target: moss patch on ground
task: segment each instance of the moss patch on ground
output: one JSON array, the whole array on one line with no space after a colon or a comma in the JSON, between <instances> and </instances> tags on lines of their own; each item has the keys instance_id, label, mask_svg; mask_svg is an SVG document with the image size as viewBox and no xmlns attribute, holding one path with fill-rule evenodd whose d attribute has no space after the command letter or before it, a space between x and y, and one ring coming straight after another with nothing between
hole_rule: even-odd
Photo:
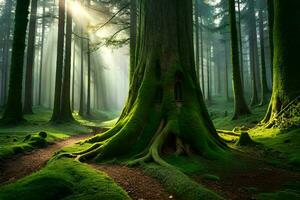
<instances>
[{"instance_id":1,"label":"moss patch on ground","mask_svg":"<svg viewBox=\"0 0 300 200\"><path fill-rule=\"evenodd\" d=\"M85 165L70 159L59 159L61 160L56 160L48 164L45 168L38 172L20 180L15 183L4 186L0 188L0 199L11 200L19 199L26 200L51 200L55 199L74 200L97 200L102 199L125 200L130 199L128 195L105 174L95 170Z\"/></svg>"},{"instance_id":2,"label":"moss patch on ground","mask_svg":"<svg viewBox=\"0 0 300 200\"><path fill-rule=\"evenodd\" d=\"M110 115L111 116L115 115L107 113L105 116L98 120L95 117L94 121L90 121L89 119L85 119L75 114L74 115L76 121L72 123L57 124L53 124L49 123L52 113L52 111L41 107L34 107L34 115L25 115L26 122L22 124L15 126L8 126L0 127L0 159L4 159L16 154L19 153L37 148L42 146L37 146L33 145L32 141L26 141L24 140L26 136L30 135L35 138L39 132L47 132L47 137L45 140L46 143L52 143L56 140L61 139L65 139L71 136L88 133L92 131L89 127L110 127L114 121L105 122L101 121L105 118L106 119L111 119Z\"/></svg>"},{"instance_id":3,"label":"moss patch on ground","mask_svg":"<svg viewBox=\"0 0 300 200\"><path fill-rule=\"evenodd\" d=\"M204 199L208 200L212 200L223 199L215 193L203 187L178 170L174 168L167 167L163 167L155 164L144 165L144 170L146 174L160 181L168 192L174 194L178 200L185 200L189 199L194 200L200 200Z\"/></svg>"}]
</instances>

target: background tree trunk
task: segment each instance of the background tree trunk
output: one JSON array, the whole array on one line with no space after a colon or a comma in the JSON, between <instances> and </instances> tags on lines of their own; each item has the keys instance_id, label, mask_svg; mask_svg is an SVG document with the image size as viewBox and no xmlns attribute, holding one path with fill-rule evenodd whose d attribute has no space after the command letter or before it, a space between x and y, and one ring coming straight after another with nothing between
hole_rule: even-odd
<instances>
[{"instance_id":1,"label":"background tree trunk","mask_svg":"<svg viewBox=\"0 0 300 200\"><path fill-rule=\"evenodd\" d=\"M268 6L268 19L269 33L269 37L270 53L270 61L271 69L272 81L273 79L273 65L274 51L273 34L274 18L274 0L267 0Z\"/></svg>"},{"instance_id":2,"label":"background tree trunk","mask_svg":"<svg viewBox=\"0 0 300 200\"><path fill-rule=\"evenodd\" d=\"M23 66L25 46L26 32L28 21L28 16L29 0L17 0L15 15L15 22L14 33L12 54L12 58L10 72L10 76L8 96L7 102L3 116L2 121L4 123L17 123L23 121L22 102L22 88L23 70Z\"/></svg>"},{"instance_id":3,"label":"background tree trunk","mask_svg":"<svg viewBox=\"0 0 300 200\"><path fill-rule=\"evenodd\" d=\"M42 27L41 44L40 61L40 66L39 81L38 104L39 105L43 104L42 103L41 99L42 97L42 76L43 68L44 52L44 48L45 34L45 30L46 22L45 18L46 0L43 0L42 3L43 8L42 21Z\"/></svg>"},{"instance_id":4,"label":"background tree trunk","mask_svg":"<svg viewBox=\"0 0 300 200\"><path fill-rule=\"evenodd\" d=\"M7 99L8 80L9 62L10 56L11 42L11 38L12 26L11 28L12 21L12 17L13 1L11 0L7 0L5 1L3 17L5 24L3 24L4 28L3 35L3 49L2 58L1 83L2 81L1 95L0 104L3 105L6 103Z\"/></svg>"},{"instance_id":5,"label":"background tree trunk","mask_svg":"<svg viewBox=\"0 0 300 200\"><path fill-rule=\"evenodd\" d=\"M67 8L68 6L67 13L66 29L65 54L63 80L61 99L60 122L69 122L74 120L71 109L70 100L70 94L71 68L71 64L72 44L72 14L71 3L67 1Z\"/></svg>"},{"instance_id":6,"label":"background tree trunk","mask_svg":"<svg viewBox=\"0 0 300 200\"><path fill-rule=\"evenodd\" d=\"M59 0L59 11L58 32L57 52L56 71L55 87L54 104L53 112L52 116L51 121L54 122L60 121L61 102L62 86L63 64L64 66L64 56L65 28L65 0Z\"/></svg>"},{"instance_id":7,"label":"background tree trunk","mask_svg":"<svg viewBox=\"0 0 300 200\"><path fill-rule=\"evenodd\" d=\"M266 104L268 100L268 95L266 95L270 92L268 87L267 80L266 70L265 57L265 48L264 29L264 22L263 7L263 3L261 0L259 7L260 5L259 12L259 26L260 44L261 63L261 70L260 68L261 78L261 83L260 81L261 89L261 98L260 105L262 105Z\"/></svg>"},{"instance_id":8,"label":"background tree trunk","mask_svg":"<svg viewBox=\"0 0 300 200\"><path fill-rule=\"evenodd\" d=\"M80 58L81 63L80 78L80 97L79 114L80 116L84 116L84 44L83 33L83 29L81 26L80 34L81 38L80 39L80 49L81 53Z\"/></svg>"},{"instance_id":9,"label":"background tree trunk","mask_svg":"<svg viewBox=\"0 0 300 200\"><path fill-rule=\"evenodd\" d=\"M254 2L253 0L249 0L248 7L249 6L248 10L249 14L248 24L249 34L249 47L250 61L251 75L252 91L252 95L250 103L250 106L254 106L258 104L259 103L258 96L257 86L258 86L257 80L259 80L258 78L257 69L259 68L258 63L258 55L257 42L256 23L256 19L254 6Z\"/></svg>"},{"instance_id":10,"label":"background tree trunk","mask_svg":"<svg viewBox=\"0 0 300 200\"><path fill-rule=\"evenodd\" d=\"M27 53L26 69L25 82L24 108L23 109L24 114L33 114L32 105L33 107L33 74L35 55L35 46L36 30L37 16L36 18L37 12L37 0L31 0L31 8L29 26L28 42Z\"/></svg>"},{"instance_id":11,"label":"background tree trunk","mask_svg":"<svg viewBox=\"0 0 300 200\"><path fill-rule=\"evenodd\" d=\"M250 111L247 105L245 100L244 95L240 73L239 53L238 48L238 38L236 21L235 6L235 0L229 0L230 25L231 39L231 53L233 81L234 106L234 112L233 119L237 119L241 116L243 115L250 114Z\"/></svg>"}]
</instances>

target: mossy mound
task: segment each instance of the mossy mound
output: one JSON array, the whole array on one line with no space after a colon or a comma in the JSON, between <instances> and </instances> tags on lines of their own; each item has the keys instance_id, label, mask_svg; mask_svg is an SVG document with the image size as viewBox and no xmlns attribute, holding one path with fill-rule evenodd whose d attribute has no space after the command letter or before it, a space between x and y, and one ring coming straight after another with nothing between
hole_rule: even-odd
<instances>
[{"instance_id":1,"label":"mossy mound","mask_svg":"<svg viewBox=\"0 0 300 200\"><path fill-rule=\"evenodd\" d=\"M52 200L56 199L73 200L97 200L101 199L114 200L130 200L129 195L113 182L113 180L103 173L92 169L86 165L80 163L70 159L62 159L54 161L47 165L47 167L36 173L20 180L15 183L4 186L0 188L0 199L11 200L21 199L24 200Z\"/></svg>"},{"instance_id":2,"label":"mossy mound","mask_svg":"<svg viewBox=\"0 0 300 200\"><path fill-rule=\"evenodd\" d=\"M183 200L188 200L186 199L195 200L213 200L224 199L215 193L203 187L178 170L174 168L168 167L164 167L154 164L149 164L144 166L144 169L146 174L155 178L159 180L163 185L168 192L175 195L176 199Z\"/></svg>"},{"instance_id":3,"label":"mossy mound","mask_svg":"<svg viewBox=\"0 0 300 200\"><path fill-rule=\"evenodd\" d=\"M242 132L239 139L236 144L238 146L252 146L257 144L257 143L253 141L251 137L250 137L248 132Z\"/></svg>"},{"instance_id":4,"label":"mossy mound","mask_svg":"<svg viewBox=\"0 0 300 200\"><path fill-rule=\"evenodd\" d=\"M294 191L292 190L283 190L285 191L281 191L274 193L263 193L258 195L257 198L259 200L298 200L300 199L300 195Z\"/></svg>"}]
</instances>

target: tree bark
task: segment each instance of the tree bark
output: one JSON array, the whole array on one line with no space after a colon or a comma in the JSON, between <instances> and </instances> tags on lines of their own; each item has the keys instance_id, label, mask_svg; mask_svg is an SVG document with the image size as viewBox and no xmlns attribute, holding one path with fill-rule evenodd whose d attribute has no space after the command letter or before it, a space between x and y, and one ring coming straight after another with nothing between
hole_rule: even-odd
<instances>
[{"instance_id":1,"label":"tree bark","mask_svg":"<svg viewBox=\"0 0 300 200\"><path fill-rule=\"evenodd\" d=\"M252 95L250 103L250 106L254 106L258 104L259 103L257 87L257 82L258 78L257 69L259 68L258 63L258 57L257 50L258 52L257 43L256 24L256 18L255 13L254 4L253 0L249 0L249 12L248 26L249 32L249 43L250 61L251 75L252 91Z\"/></svg>"},{"instance_id":2,"label":"tree bark","mask_svg":"<svg viewBox=\"0 0 300 200\"><path fill-rule=\"evenodd\" d=\"M241 20L242 20L241 15L241 11L240 0L236 0L238 1L238 24L239 40L239 44L240 60L241 75L241 79L243 87L244 87L244 69L243 64L244 66L244 61L243 48L242 35Z\"/></svg>"},{"instance_id":3,"label":"tree bark","mask_svg":"<svg viewBox=\"0 0 300 200\"><path fill-rule=\"evenodd\" d=\"M56 72L54 102L54 106L51 121L55 123L60 121L61 105L62 84L63 71L64 59L64 52L65 32L65 0L59 0L59 9L58 30L58 34L57 51Z\"/></svg>"},{"instance_id":4,"label":"tree bark","mask_svg":"<svg viewBox=\"0 0 300 200\"><path fill-rule=\"evenodd\" d=\"M230 25L231 39L231 51L232 71L233 83L234 105L234 112L233 119L237 119L244 115L250 114L250 111L247 105L245 100L244 95L240 73L239 53L238 48L238 38L236 21L235 6L235 0L229 0Z\"/></svg>"},{"instance_id":5,"label":"tree bark","mask_svg":"<svg viewBox=\"0 0 300 200\"><path fill-rule=\"evenodd\" d=\"M42 78L43 68L44 52L44 48L45 32L45 28L46 24L45 15L46 4L46 0L43 0L43 7L42 24L42 33L41 44L40 61L40 65L39 82L39 89L38 104L41 105L42 103Z\"/></svg>"},{"instance_id":6,"label":"tree bark","mask_svg":"<svg viewBox=\"0 0 300 200\"><path fill-rule=\"evenodd\" d=\"M204 99L205 97L205 91L204 76L204 48L203 50L204 46L203 35L202 21L202 17L200 16L199 15L200 19L200 35L201 45L200 49L201 53L201 72L202 92Z\"/></svg>"},{"instance_id":7,"label":"tree bark","mask_svg":"<svg viewBox=\"0 0 300 200\"><path fill-rule=\"evenodd\" d=\"M134 73L135 68L134 68L136 60L136 49L137 31L137 0L130 0L130 75L129 79L131 83L131 81Z\"/></svg>"},{"instance_id":8,"label":"tree bark","mask_svg":"<svg viewBox=\"0 0 300 200\"><path fill-rule=\"evenodd\" d=\"M81 63L80 78L80 97L79 114L80 116L84 116L84 44L83 33L83 29L81 26L80 34L81 38L80 39L80 49L81 53L80 58Z\"/></svg>"},{"instance_id":9,"label":"tree bark","mask_svg":"<svg viewBox=\"0 0 300 200\"><path fill-rule=\"evenodd\" d=\"M32 0L31 3L31 8L29 26L28 42L27 55L26 67L25 84L25 93L24 106L23 110L24 114L33 114L32 105L33 107L33 71L34 67L35 51L35 44L36 30L37 16L36 18L37 12L37 0Z\"/></svg>"},{"instance_id":10,"label":"tree bark","mask_svg":"<svg viewBox=\"0 0 300 200\"><path fill-rule=\"evenodd\" d=\"M199 5L198 0L195 0L194 7L195 5L195 43L196 49L195 53L196 67L196 74L199 80L200 63L199 56L200 47L199 40Z\"/></svg>"},{"instance_id":11,"label":"tree bark","mask_svg":"<svg viewBox=\"0 0 300 200\"><path fill-rule=\"evenodd\" d=\"M263 122L267 123L268 127L272 127L278 123L280 117L288 111L289 106L299 103L300 90L299 67L299 55L300 37L299 39L300 32L299 15L298 9L300 6L300 1L296 0L284 1L276 0L274 3L274 43L273 84L273 92L268 111ZM288 113L291 118L298 114Z\"/></svg>"},{"instance_id":12,"label":"tree bark","mask_svg":"<svg viewBox=\"0 0 300 200\"><path fill-rule=\"evenodd\" d=\"M141 19L139 23L139 33L140 39L137 43L138 55L128 99L120 119L114 128L103 134L93 137L85 142L94 143L90 148L77 154L79 160L92 159L100 161L106 158L111 159L121 156L127 156L132 158L129 164L137 163L151 159L162 165L169 166L167 162L162 159L160 155L168 152L172 153L193 152L206 158L222 158L226 152L224 144L220 141L218 136L206 109L199 84L196 76L193 45L193 29L192 0L152 0L141 0L139 14Z\"/></svg>"},{"instance_id":13,"label":"tree bark","mask_svg":"<svg viewBox=\"0 0 300 200\"><path fill-rule=\"evenodd\" d=\"M2 65L2 70L1 77L2 75L1 83L2 81L1 96L1 105L5 105L7 98L8 81L9 61L10 57L11 39L11 35L12 29L11 25L12 21L12 15L13 1L11 0L6 0L4 7L4 11L3 16L5 22L4 26L3 35L4 33L3 38L4 46L3 44Z\"/></svg>"},{"instance_id":14,"label":"tree bark","mask_svg":"<svg viewBox=\"0 0 300 200\"><path fill-rule=\"evenodd\" d=\"M65 51L64 68L63 72L62 88L61 101L60 118L60 122L67 122L74 121L72 114L70 102L70 96L71 68L71 64L72 44L72 14L71 3L67 2L68 9L67 10L66 32Z\"/></svg>"},{"instance_id":15,"label":"tree bark","mask_svg":"<svg viewBox=\"0 0 300 200\"><path fill-rule=\"evenodd\" d=\"M10 72L10 76L8 96L7 102L3 116L2 123L9 124L14 123L18 123L23 121L22 103L22 90L23 68L23 64L25 47L26 33L27 26L28 22L28 16L29 0L17 0L15 15L14 35L13 42L12 56Z\"/></svg>"},{"instance_id":16,"label":"tree bark","mask_svg":"<svg viewBox=\"0 0 300 200\"><path fill-rule=\"evenodd\" d=\"M273 79L273 64L274 52L273 35L274 18L274 0L267 0L268 8L268 19L269 33L269 37L270 53L270 63L271 69L272 81Z\"/></svg>"},{"instance_id":17,"label":"tree bark","mask_svg":"<svg viewBox=\"0 0 300 200\"><path fill-rule=\"evenodd\" d=\"M268 87L267 80L266 72L265 55L265 49L264 30L264 22L263 7L262 2L260 2L259 15L259 26L260 44L261 62L261 67L260 71L261 75L261 80L260 84L261 86L261 98L260 105L264 105L266 104L268 100L268 95L266 95L270 92Z\"/></svg>"}]
</instances>

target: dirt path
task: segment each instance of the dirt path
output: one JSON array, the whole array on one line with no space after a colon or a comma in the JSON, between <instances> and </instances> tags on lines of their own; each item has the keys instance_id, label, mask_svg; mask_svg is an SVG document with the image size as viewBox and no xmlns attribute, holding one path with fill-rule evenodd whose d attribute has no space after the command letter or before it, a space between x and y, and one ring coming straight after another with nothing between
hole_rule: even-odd
<instances>
[{"instance_id":1,"label":"dirt path","mask_svg":"<svg viewBox=\"0 0 300 200\"><path fill-rule=\"evenodd\" d=\"M69 137L68 139L59 141L45 148L41 149L37 149L23 154L17 155L7 160L2 164L0 164L0 185L8 183L21 178L32 173L37 171L43 167L46 163L53 155L56 152L64 147L73 145L77 142L91 136L93 134L83 134L85 135L80 135Z\"/></svg>"},{"instance_id":2,"label":"dirt path","mask_svg":"<svg viewBox=\"0 0 300 200\"><path fill-rule=\"evenodd\" d=\"M239 199L248 200L255 199L255 196L260 193L270 193L277 192L284 189L288 184L292 184L300 180L300 174L296 172L293 172L282 169L266 164L256 163L256 168L241 170L237 170L232 172L226 176L222 177L220 181L211 181L198 176L192 177L201 184L210 189L215 191L220 194L227 199L234 200L241 200Z\"/></svg>"},{"instance_id":3,"label":"dirt path","mask_svg":"<svg viewBox=\"0 0 300 200\"><path fill-rule=\"evenodd\" d=\"M166 200L175 199L173 195L167 193L164 189L162 185L156 180L150 177L145 175L140 169L136 168L129 168L124 166L110 165L103 165L89 164L94 168L98 170L102 171L106 173L119 185L126 191L133 200Z\"/></svg>"},{"instance_id":4,"label":"dirt path","mask_svg":"<svg viewBox=\"0 0 300 200\"><path fill-rule=\"evenodd\" d=\"M134 169L123 166L101 165L91 164L91 167L102 171L106 173L115 180L117 184L121 186L130 196L134 200L166 200L175 199L174 197L166 192L161 184L156 180L150 177L145 175L140 169L136 168ZM56 152L64 147L73 145L77 142L91 136L93 134L87 134L83 135L73 136L65 140L58 141L55 143L45 148L32 151L15 156L11 158L0 164L0 186L17 180L41 169L52 156Z\"/></svg>"}]
</instances>

